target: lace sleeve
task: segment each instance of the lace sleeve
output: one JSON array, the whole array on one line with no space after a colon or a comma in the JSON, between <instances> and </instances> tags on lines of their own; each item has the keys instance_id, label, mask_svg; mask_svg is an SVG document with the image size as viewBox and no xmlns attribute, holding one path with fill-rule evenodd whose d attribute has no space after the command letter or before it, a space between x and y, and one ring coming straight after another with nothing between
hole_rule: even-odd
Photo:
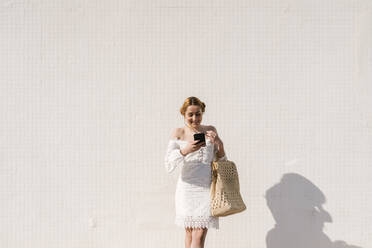
<instances>
[{"instance_id":1,"label":"lace sleeve","mask_svg":"<svg viewBox=\"0 0 372 248\"><path fill-rule=\"evenodd\" d=\"M170 173L174 171L178 166L183 166L185 161L184 157L180 152L180 147L175 140L170 140L168 144L167 150L164 159L166 172Z\"/></svg>"}]
</instances>

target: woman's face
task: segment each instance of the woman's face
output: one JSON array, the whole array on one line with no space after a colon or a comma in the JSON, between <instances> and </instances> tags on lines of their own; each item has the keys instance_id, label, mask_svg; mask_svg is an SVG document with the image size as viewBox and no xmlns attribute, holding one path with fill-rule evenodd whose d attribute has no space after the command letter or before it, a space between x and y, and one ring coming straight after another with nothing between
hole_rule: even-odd
<instances>
[{"instance_id":1,"label":"woman's face","mask_svg":"<svg viewBox=\"0 0 372 248\"><path fill-rule=\"evenodd\" d=\"M196 105L191 105L187 107L185 114L185 119L186 123L192 127L196 128L201 124L202 118L202 112L200 107Z\"/></svg>"}]
</instances>

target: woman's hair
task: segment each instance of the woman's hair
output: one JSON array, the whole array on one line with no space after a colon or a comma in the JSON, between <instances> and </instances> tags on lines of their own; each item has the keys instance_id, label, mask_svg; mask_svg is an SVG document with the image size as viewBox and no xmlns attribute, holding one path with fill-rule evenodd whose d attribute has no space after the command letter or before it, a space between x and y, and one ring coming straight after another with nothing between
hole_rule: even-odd
<instances>
[{"instance_id":1,"label":"woman's hair","mask_svg":"<svg viewBox=\"0 0 372 248\"><path fill-rule=\"evenodd\" d=\"M200 100L199 98L192 96L187 98L186 99L183 104L181 108L180 109L180 113L184 116L186 112L187 107L193 105L200 106L202 113L206 112L205 111L205 107L206 107L205 103Z\"/></svg>"}]
</instances>

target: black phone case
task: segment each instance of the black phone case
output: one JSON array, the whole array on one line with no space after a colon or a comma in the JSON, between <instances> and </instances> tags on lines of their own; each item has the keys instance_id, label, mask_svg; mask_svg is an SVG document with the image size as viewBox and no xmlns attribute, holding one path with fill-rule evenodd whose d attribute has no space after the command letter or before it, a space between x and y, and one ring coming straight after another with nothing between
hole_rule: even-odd
<instances>
[{"instance_id":1,"label":"black phone case","mask_svg":"<svg viewBox=\"0 0 372 248\"><path fill-rule=\"evenodd\" d=\"M200 141L195 144L198 144L202 142L205 142L205 134L203 133L198 133L194 134L194 140L198 140Z\"/></svg>"}]
</instances>

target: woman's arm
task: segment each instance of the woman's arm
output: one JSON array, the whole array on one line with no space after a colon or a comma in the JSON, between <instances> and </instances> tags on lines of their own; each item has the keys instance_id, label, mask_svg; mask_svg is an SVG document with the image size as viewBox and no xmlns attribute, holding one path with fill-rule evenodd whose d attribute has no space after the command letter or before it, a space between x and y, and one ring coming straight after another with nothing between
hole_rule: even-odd
<instances>
[{"instance_id":1,"label":"woman's arm","mask_svg":"<svg viewBox=\"0 0 372 248\"><path fill-rule=\"evenodd\" d=\"M215 142L215 143L217 146L217 154L216 152L217 159L221 158L226 155L225 154L224 146L222 141L218 135L216 128L213 126L211 126L212 131L216 133Z\"/></svg>"},{"instance_id":2,"label":"woman's arm","mask_svg":"<svg viewBox=\"0 0 372 248\"><path fill-rule=\"evenodd\" d=\"M223 143L221 142L218 146L217 150L218 149L216 156L217 156L217 159L219 159L224 156L225 156L225 153Z\"/></svg>"}]
</instances>

